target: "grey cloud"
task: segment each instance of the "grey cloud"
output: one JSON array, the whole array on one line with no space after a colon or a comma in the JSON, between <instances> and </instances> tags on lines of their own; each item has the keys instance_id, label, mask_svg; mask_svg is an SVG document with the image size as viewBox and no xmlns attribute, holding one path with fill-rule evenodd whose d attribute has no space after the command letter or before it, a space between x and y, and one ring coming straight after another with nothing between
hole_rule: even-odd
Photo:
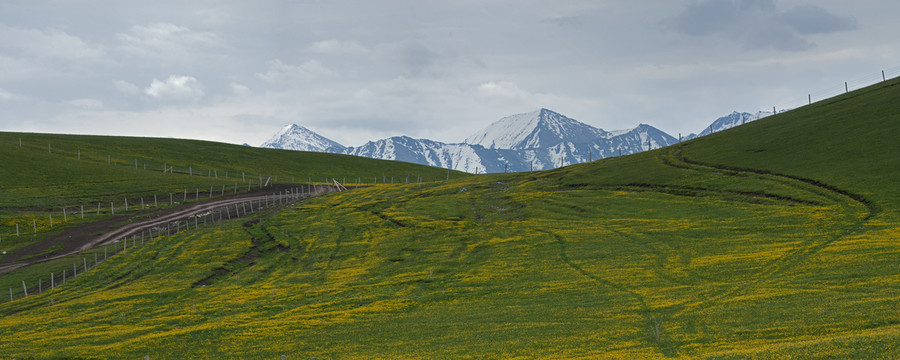
<instances>
[{"instance_id":1,"label":"grey cloud","mask_svg":"<svg viewBox=\"0 0 900 360\"><path fill-rule=\"evenodd\" d=\"M439 58L438 54L419 42L413 41L404 41L404 42L380 45L376 48L379 52L381 57L389 64L395 64L401 67L403 72L407 75L417 76L421 74Z\"/></svg>"},{"instance_id":2,"label":"grey cloud","mask_svg":"<svg viewBox=\"0 0 900 360\"><path fill-rule=\"evenodd\" d=\"M277 59L267 61L268 68L265 73L257 73L256 76L268 83L295 83L323 77L330 77L338 75L334 71L330 70L317 60L309 60L299 65L289 64Z\"/></svg>"},{"instance_id":3,"label":"grey cloud","mask_svg":"<svg viewBox=\"0 0 900 360\"><path fill-rule=\"evenodd\" d=\"M160 61L179 62L192 58L197 55L217 53L227 49L227 42L215 33L204 31L195 31L190 28L169 23L155 23L144 26L140 25L133 26L127 31L116 35L121 50L145 61L156 62Z\"/></svg>"},{"instance_id":4,"label":"grey cloud","mask_svg":"<svg viewBox=\"0 0 900 360\"><path fill-rule=\"evenodd\" d=\"M569 28L577 30L581 30L583 27L583 21L581 17L577 16L557 16L553 17L548 17L542 20L542 22L566 28Z\"/></svg>"},{"instance_id":5,"label":"grey cloud","mask_svg":"<svg viewBox=\"0 0 900 360\"><path fill-rule=\"evenodd\" d=\"M728 40L734 41L748 48L771 48L787 51L800 51L809 49L815 46L805 35L851 30L857 28L854 18L835 15L820 7L813 5L798 6L784 12L779 10L773 0L707 0L702 2L691 4L680 14L667 20L663 23L672 30L691 36L720 36Z\"/></svg>"},{"instance_id":6,"label":"grey cloud","mask_svg":"<svg viewBox=\"0 0 900 360\"><path fill-rule=\"evenodd\" d=\"M17 100L21 100L25 98L21 95L15 94L2 88L0 88L0 102L12 101Z\"/></svg>"},{"instance_id":7,"label":"grey cloud","mask_svg":"<svg viewBox=\"0 0 900 360\"><path fill-rule=\"evenodd\" d=\"M800 33L805 34L829 33L841 31L854 30L858 28L856 20L852 17L835 15L820 7L812 4L807 4L790 9L781 15L781 19Z\"/></svg>"},{"instance_id":8,"label":"grey cloud","mask_svg":"<svg viewBox=\"0 0 900 360\"><path fill-rule=\"evenodd\" d=\"M67 61L80 60L98 60L105 56L104 50L99 46L88 43L82 39L57 29L51 28L43 30L11 27L0 24L0 44L5 52L12 52L19 56L35 59L55 59Z\"/></svg>"}]
</instances>

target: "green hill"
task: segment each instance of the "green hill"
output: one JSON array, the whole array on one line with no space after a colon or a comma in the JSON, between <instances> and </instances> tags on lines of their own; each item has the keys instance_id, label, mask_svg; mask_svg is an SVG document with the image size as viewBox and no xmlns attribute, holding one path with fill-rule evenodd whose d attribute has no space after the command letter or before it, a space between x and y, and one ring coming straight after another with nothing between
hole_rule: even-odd
<instances>
[{"instance_id":1,"label":"green hill","mask_svg":"<svg viewBox=\"0 0 900 360\"><path fill-rule=\"evenodd\" d=\"M900 80L890 81L676 146L544 172L466 177L439 182L362 188L317 198L271 215L225 222L204 230L181 233L126 251L60 288L0 304L0 354L8 357L149 358L446 358L887 358L900 358L900 266L898 177Z\"/></svg>"},{"instance_id":2,"label":"green hill","mask_svg":"<svg viewBox=\"0 0 900 360\"><path fill-rule=\"evenodd\" d=\"M332 178L350 185L358 183L368 185L385 182L432 181L467 175L459 172L407 163L369 159L344 155L265 149L194 140L124 137L42 134L0 132L0 223L0 244L0 250L8 250L12 243L22 244L32 239L15 239L17 223L21 234L47 233L50 229L50 217L55 217L57 226L66 218L81 222L81 207L85 207L88 214L95 214L99 203L101 216L111 214L117 207L120 213L126 208L125 199L131 201L132 211L143 199L148 206L156 195L156 204L161 207L170 205L170 194L178 194L176 198L189 200L198 193L209 194L212 187L214 195L242 193L268 183L286 185L330 182Z\"/></svg>"}]
</instances>

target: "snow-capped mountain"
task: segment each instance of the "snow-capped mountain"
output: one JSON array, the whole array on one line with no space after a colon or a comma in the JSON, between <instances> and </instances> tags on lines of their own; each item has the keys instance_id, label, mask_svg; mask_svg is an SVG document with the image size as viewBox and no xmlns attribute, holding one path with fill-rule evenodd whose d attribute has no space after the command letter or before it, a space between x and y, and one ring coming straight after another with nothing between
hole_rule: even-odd
<instances>
[{"instance_id":1,"label":"snow-capped mountain","mask_svg":"<svg viewBox=\"0 0 900 360\"><path fill-rule=\"evenodd\" d=\"M341 153L346 149L343 145L322 136L304 127L294 124L284 127L271 138L259 147L292 150L337 153Z\"/></svg>"},{"instance_id":2,"label":"snow-capped mountain","mask_svg":"<svg viewBox=\"0 0 900 360\"><path fill-rule=\"evenodd\" d=\"M487 149L479 145L462 144L450 144L424 139L415 139L405 136L399 136L370 142L358 147L351 147L347 149L346 154L381 159L403 161L475 173L496 172L499 164L499 172L504 171L501 163L502 153L507 153L507 157L516 151L505 150Z\"/></svg>"},{"instance_id":3,"label":"snow-capped mountain","mask_svg":"<svg viewBox=\"0 0 900 360\"><path fill-rule=\"evenodd\" d=\"M357 147L346 147L295 124L285 127L262 147L338 153L374 158L409 162L475 173L516 172L534 170L543 170L615 156L626 155L670 145L677 143L677 139L649 125L642 124L632 129L609 132L577 121L547 109L540 109L532 112L505 117L466 138L465 142L449 144L425 139L416 139L406 136L398 136L369 142ZM771 113L761 112L756 114L736 113L716 120L711 127L714 132L765 116Z\"/></svg>"},{"instance_id":4,"label":"snow-capped mountain","mask_svg":"<svg viewBox=\"0 0 900 360\"><path fill-rule=\"evenodd\" d=\"M516 158L507 153L503 158L512 171L541 170L613 156L629 154L676 143L678 140L651 126L642 124L633 129L610 132L582 123L547 109L540 109L533 112L505 117L466 139L466 143L483 146L489 149L501 149L516 150L520 152Z\"/></svg>"},{"instance_id":5,"label":"snow-capped mountain","mask_svg":"<svg viewBox=\"0 0 900 360\"><path fill-rule=\"evenodd\" d=\"M533 112L505 117L491 124L477 133L466 138L465 143L481 145L489 149L511 149L518 150L550 147L565 142L581 143L593 141L598 138L608 138L613 134L569 118L558 113L543 108Z\"/></svg>"},{"instance_id":6,"label":"snow-capped mountain","mask_svg":"<svg viewBox=\"0 0 900 360\"><path fill-rule=\"evenodd\" d=\"M754 114L745 112L741 113L735 111L735 112L717 119L704 129L698 134L691 134L684 138L684 140L689 140L698 137L704 136L712 133L721 131L769 116L773 114L772 112L764 111L760 111Z\"/></svg>"}]
</instances>

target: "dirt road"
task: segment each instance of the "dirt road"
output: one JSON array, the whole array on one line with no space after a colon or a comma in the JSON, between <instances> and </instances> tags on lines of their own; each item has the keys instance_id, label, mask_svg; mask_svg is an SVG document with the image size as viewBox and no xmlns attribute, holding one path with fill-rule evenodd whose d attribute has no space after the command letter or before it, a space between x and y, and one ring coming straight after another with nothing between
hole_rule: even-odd
<instances>
[{"instance_id":1,"label":"dirt road","mask_svg":"<svg viewBox=\"0 0 900 360\"><path fill-rule=\"evenodd\" d=\"M0 260L0 275L35 264L61 258L152 229L164 229L172 222L185 220L190 217L211 212L232 205L247 204L256 212L261 207L281 206L325 193L336 191L337 188L329 186L317 186L311 189L304 186L276 186L252 193L245 194L171 208L139 211L131 214L110 217L100 221L83 224L67 229L42 241L12 251ZM44 253L55 247L59 250Z\"/></svg>"}]
</instances>

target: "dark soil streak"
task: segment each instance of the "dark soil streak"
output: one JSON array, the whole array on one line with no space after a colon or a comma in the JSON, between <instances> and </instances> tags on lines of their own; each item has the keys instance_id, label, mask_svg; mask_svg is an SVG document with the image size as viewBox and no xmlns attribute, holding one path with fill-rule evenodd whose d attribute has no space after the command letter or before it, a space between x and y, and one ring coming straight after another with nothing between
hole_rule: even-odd
<instances>
[{"instance_id":1,"label":"dark soil streak","mask_svg":"<svg viewBox=\"0 0 900 360\"><path fill-rule=\"evenodd\" d=\"M278 185L242 194L229 196L210 201L203 201L173 208L134 211L126 215L117 215L98 221L67 228L58 234L53 235L42 241L19 248L11 252L0 260L0 274L8 273L14 270L39 263L57 259L95 247L166 223L170 221L183 220L187 217L219 207L259 199L264 196L294 188L302 188L302 185ZM318 186L315 194L305 196L313 196L334 191L334 187ZM49 252L46 251L57 246L60 250Z\"/></svg>"}]
</instances>

